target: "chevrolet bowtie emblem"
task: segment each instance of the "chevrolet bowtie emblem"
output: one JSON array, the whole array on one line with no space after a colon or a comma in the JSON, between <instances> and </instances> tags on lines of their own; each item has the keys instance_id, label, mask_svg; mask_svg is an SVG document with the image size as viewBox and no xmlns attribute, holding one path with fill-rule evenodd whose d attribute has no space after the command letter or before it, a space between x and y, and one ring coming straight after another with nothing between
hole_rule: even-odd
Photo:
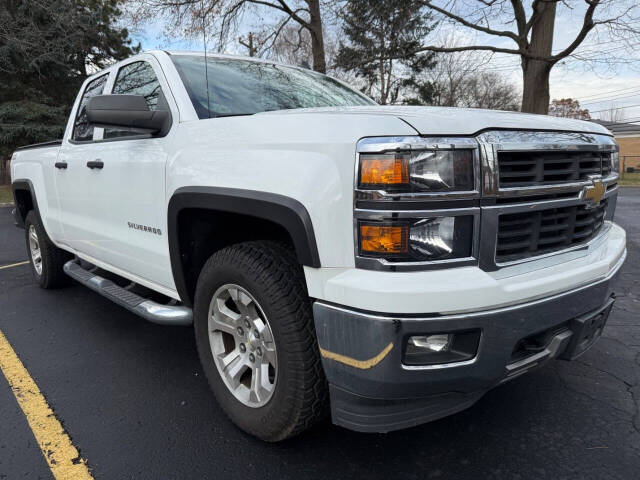
<instances>
[{"instance_id":1,"label":"chevrolet bowtie emblem","mask_svg":"<svg viewBox=\"0 0 640 480\"><path fill-rule=\"evenodd\" d=\"M606 192L606 188L602 181L602 177L598 176L589 177L593 185L588 185L584 187L581 193L581 197L582 199L590 201L590 206L594 206L598 205L603 198Z\"/></svg>"}]
</instances>

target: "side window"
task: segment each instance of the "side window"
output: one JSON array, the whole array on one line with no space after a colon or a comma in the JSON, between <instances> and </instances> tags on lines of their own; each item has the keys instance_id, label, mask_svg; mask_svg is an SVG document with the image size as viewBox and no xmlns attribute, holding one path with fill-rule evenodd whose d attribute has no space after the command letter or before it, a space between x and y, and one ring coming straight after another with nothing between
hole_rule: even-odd
<instances>
[{"instance_id":1,"label":"side window","mask_svg":"<svg viewBox=\"0 0 640 480\"><path fill-rule=\"evenodd\" d=\"M119 69L111 94L143 95L149 108L156 111L159 102L165 102L158 79L151 65L144 61L130 63ZM105 129L104 134L104 138L114 138L135 135L139 135L139 132L124 129Z\"/></svg>"},{"instance_id":2,"label":"side window","mask_svg":"<svg viewBox=\"0 0 640 480\"><path fill-rule=\"evenodd\" d=\"M80 102L75 119L72 140L79 141L93 140L94 127L87 122L86 105L90 97L102 94L108 77L108 75L104 75L91 81L86 87Z\"/></svg>"}]
</instances>

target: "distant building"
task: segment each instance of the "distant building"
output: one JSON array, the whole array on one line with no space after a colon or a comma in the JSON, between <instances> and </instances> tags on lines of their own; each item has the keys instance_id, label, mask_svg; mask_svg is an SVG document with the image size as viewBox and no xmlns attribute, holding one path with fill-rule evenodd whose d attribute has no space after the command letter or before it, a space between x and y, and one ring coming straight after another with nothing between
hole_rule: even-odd
<instances>
[{"instance_id":1,"label":"distant building","mask_svg":"<svg viewBox=\"0 0 640 480\"><path fill-rule=\"evenodd\" d=\"M629 122L611 122L599 120L591 120L602 125L612 132L620 147L620 153L621 161L625 156L625 165L640 168L640 124Z\"/></svg>"}]
</instances>

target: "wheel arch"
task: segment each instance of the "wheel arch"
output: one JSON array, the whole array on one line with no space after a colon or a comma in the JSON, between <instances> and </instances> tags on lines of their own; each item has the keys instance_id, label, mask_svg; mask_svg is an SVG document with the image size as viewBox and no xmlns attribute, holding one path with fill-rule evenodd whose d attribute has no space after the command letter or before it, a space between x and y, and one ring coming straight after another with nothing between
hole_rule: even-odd
<instances>
[{"instance_id":1,"label":"wheel arch","mask_svg":"<svg viewBox=\"0 0 640 480\"><path fill-rule=\"evenodd\" d=\"M15 212L15 219L18 227L24 228L26 216L30 210L34 210L40 218L40 214L35 191L31 180L27 179L18 179L12 182L12 188L16 211Z\"/></svg>"},{"instance_id":2,"label":"wheel arch","mask_svg":"<svg viewBox=\"0 0 640 480\"><path fill-rule=\"evenodd\" d=\"M311 218L303 204L293 198L273 193L231 188L194 186L180 188L173 193L168 205L168 238L171 268L176 288L181 300L188 306L192 306L195 290L194 281L187 268L187 259L190 246L183 236L185 222L190 221L187 213L196 211L209 214L208 221L227 221L231 218L246 221L253 221L257 228L270 228L268 239L278 238L286 233L294 249L300 264L317 268L321 265ZM246 240L257 240L259 236L255 238L246 238Z\"/></svg>"}]
</instances>

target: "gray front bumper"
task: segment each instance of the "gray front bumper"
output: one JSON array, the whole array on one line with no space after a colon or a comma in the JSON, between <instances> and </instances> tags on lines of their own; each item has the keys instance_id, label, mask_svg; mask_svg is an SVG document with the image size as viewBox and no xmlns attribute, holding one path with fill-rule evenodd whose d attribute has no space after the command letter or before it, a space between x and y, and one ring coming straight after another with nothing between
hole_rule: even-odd
<instances>
[{"instance_id":1,"label":"gray front bumper","mask_svg":"<svg viewBox=\"0 0 640 480\"><path fill-rule=\"evenodd\" d=\"M520 305L475 313L444 316L440 315L402 316L361 312L317 301L313 307L317 333L324 369L330 385L332 418L334 423L356 431L384 432L412 426L438 419L469 407L491 388L553 358L571 357L591 346L582 339L584 325L595 320L605 322L613 301L613 286L618 274L617 269L608 278L572 291ZM433 333L462 331L480 328L481 336L477 354L473 359L462 362L427 366L407 366L402 363L403 350L409 336ZM523 358L512 358L515 346L525 337L554 328L561 328L542 352ZM582 348L576 348L581 341Z\"/></svg>"}]
</instances>

